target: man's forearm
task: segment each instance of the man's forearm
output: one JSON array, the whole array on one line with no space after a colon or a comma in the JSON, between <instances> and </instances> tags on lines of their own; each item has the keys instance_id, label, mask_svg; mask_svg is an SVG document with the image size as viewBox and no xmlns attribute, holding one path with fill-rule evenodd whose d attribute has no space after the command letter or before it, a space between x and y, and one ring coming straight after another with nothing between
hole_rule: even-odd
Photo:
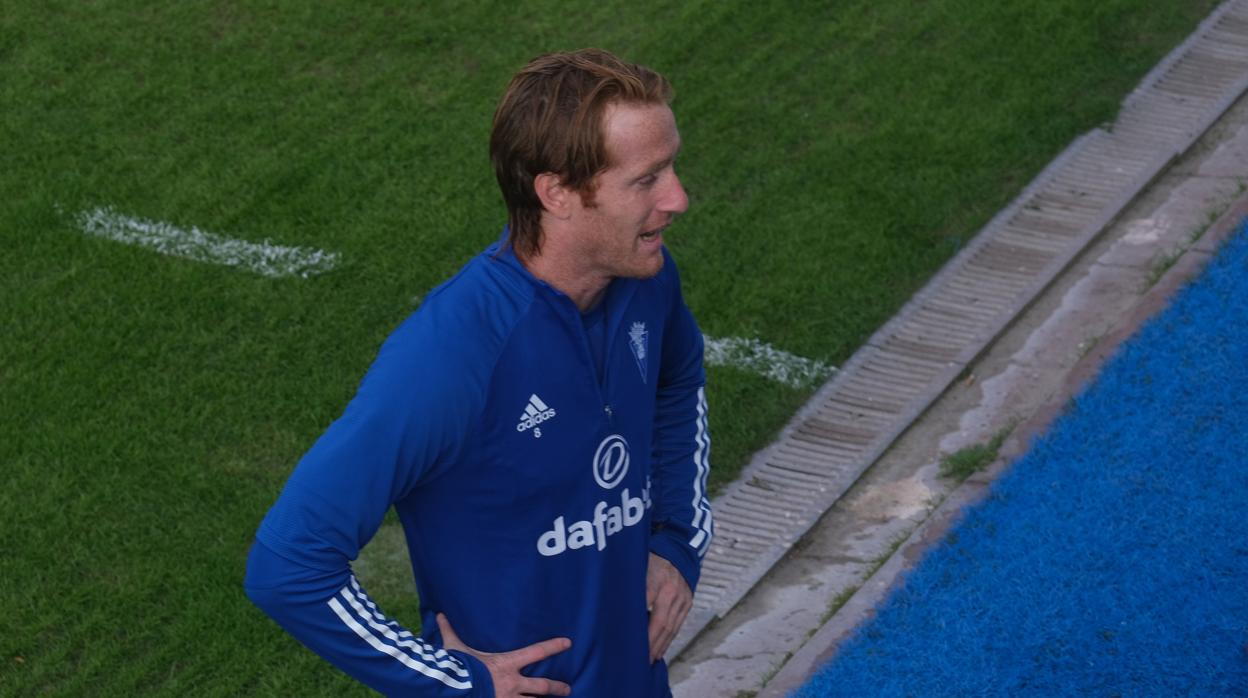
<instances>
[{"instance_id":1,"label":"man's forearm","mask_svg":"<svg viewBox=\"0 0 1248 698\"><path fill-rule=\"evenodd\" d=\"M706 489L709 470L710 438L707 423L707 412L704 388L698 386L695 390L660 396L659 411L656 421L656 460L653 473L655 530L652 534L650 549L673 564L679 570L691 589L695 589L700 572L700 562L709 546L713 532L713 521Z\"/></svg>"},{"instance_id":2,"label":"man's forearm","mask_svg":"<svg viewBox=\"0 0 1248 698\"><path fill-rule=\"evenodd\" d=\"M386 695L407 695L449 697L492 697L494 693L488 671L480 661L465 654L437 648L383 615L347 568L337 572L315 570L290 562L257 540L249 558L245 589L250 599L300 642L361 682Z\"/></svg>"}]
</instances>

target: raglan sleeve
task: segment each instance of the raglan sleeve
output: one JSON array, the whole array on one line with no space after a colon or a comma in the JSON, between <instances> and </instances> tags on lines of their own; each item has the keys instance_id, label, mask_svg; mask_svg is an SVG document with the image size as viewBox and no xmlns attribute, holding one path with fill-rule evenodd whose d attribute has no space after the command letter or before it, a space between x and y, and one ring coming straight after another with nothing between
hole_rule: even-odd
<instances>
[{"instance_id":1,"label":"raglan sleeve","mask_svg":"<svg viewBox=\"0 0 1248 698\"><path fill-rule=\"evenodd\" d=\"M419 315L407 321L387 340L346 409L298 463L277 500L260 524L248 561L244 588L249 598L296 639L356 679L385 695L444 696L494 696L487 668L474 656L437 647L387 618L370 599L349 565L377 530L391 504L453 462L478 407L473 398L475 376L446 366L457 359L421 340L425 335Z\"/></svg>"},{"instance_id":2,"label":"raglan sleeve","mask_svg":"<svg viewBox=\"0 0 1248 698\"><path fill-rule=\"evenodd\" d=\"M671 303L664 329L657 396L651 479L654 504L650 550L669 561L680 571L692 590L696 589L702 559L709 547L713 533L713 518L707 494L710 452L703 360L703 337L683 299L675 267L669 257Z\"/></svg>"}]
</instances>

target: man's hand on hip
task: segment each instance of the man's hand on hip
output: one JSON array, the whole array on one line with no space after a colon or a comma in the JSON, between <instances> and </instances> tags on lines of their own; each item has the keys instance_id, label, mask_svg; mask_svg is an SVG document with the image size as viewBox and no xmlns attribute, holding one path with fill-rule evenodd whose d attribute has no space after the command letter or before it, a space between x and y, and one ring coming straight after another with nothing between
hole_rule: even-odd
<instances>
[{"instance_id":1,"label":"man's hand on hip","mask_svg":"<svg viewBox=\"0 0 1248 698\"><path fill-rule=\"evenodd\" d=\"M475 650L463 643L454 631L446 617L439 613L436 617L443 639L444 648L466 652L482 661L489 670L496 698L514 698L530 695L568 696L571 692L568 684L548 679L522 676L520 672L524 667L571 648L571 640L567 638L555 638L536 643L514 651L499 653L488 653Z\"/></svg>"},{"instance_id":2,"label":"man's hand on hip","mask_svg":"<svg viewBox=\"0 0 1248 698\"><path fill-rule=\"evenodd\" d=\"M672 641L682 625L692 605L692 592L680 572L667 559L650 552L646 579L647 607L650 613L649 626L650 662L654 662L663 657Z\"/></svg>"}]
</instances>

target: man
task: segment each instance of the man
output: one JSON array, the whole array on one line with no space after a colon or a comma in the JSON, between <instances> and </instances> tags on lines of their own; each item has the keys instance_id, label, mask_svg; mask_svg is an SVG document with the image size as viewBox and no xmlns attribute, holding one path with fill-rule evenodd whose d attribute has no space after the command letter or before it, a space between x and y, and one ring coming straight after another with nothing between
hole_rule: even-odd
<instances>
[{"instance_id":1,"label":"man","mask_svg":"<svg viewBox=\"0 0 1248 698\"><path fill-rule=\"evenodd\" d=\"M250 598L302 642L356 678L386 694L430 696L561 695L643 697L671 695L662 656L686 616L713 528L705 490L709 453L700 334L682 299L677 273L663 246L662 232L689 203L673 167L681 142L670 107L671 87L660 75L596 49L538 57L514 77L495 114L490 154L510 214L503 237L425 299L423 306L388 338L348 408L302 460L258 530L245 583ZM404 527L422 606L423 635L418 638L385 617L370 600L348 567L393 505Z\"/></svg>"}]
</instances>

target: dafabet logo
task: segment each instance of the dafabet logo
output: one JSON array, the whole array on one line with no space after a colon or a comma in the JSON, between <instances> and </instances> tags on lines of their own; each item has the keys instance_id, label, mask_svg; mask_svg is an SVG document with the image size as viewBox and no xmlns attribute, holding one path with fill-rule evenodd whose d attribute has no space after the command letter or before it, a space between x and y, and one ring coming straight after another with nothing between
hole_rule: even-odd
<instances>
[{"instance_id":1,"label":"dafabet logo","mask_svg":"<svg viewBox=\"0 0 1248 698\"><path fill-rule=\"evenodd\" d=\"M538 551L544 556L555 556L569 550L593 547L600 551L605 549L608 537L641 522L647 509L651 506L649 477L639 496L631 496L628 487L622 490L617 504L604 500L596 503L589 518L567 524L563 515L553 521L551 529L541 534L537 541ZM628 441L619 435L609 435L599 445L592 460L593 476L596 483L604 489L613 489L622 482L629 469L630 457Z\"/></svg>"}]
</instances>

